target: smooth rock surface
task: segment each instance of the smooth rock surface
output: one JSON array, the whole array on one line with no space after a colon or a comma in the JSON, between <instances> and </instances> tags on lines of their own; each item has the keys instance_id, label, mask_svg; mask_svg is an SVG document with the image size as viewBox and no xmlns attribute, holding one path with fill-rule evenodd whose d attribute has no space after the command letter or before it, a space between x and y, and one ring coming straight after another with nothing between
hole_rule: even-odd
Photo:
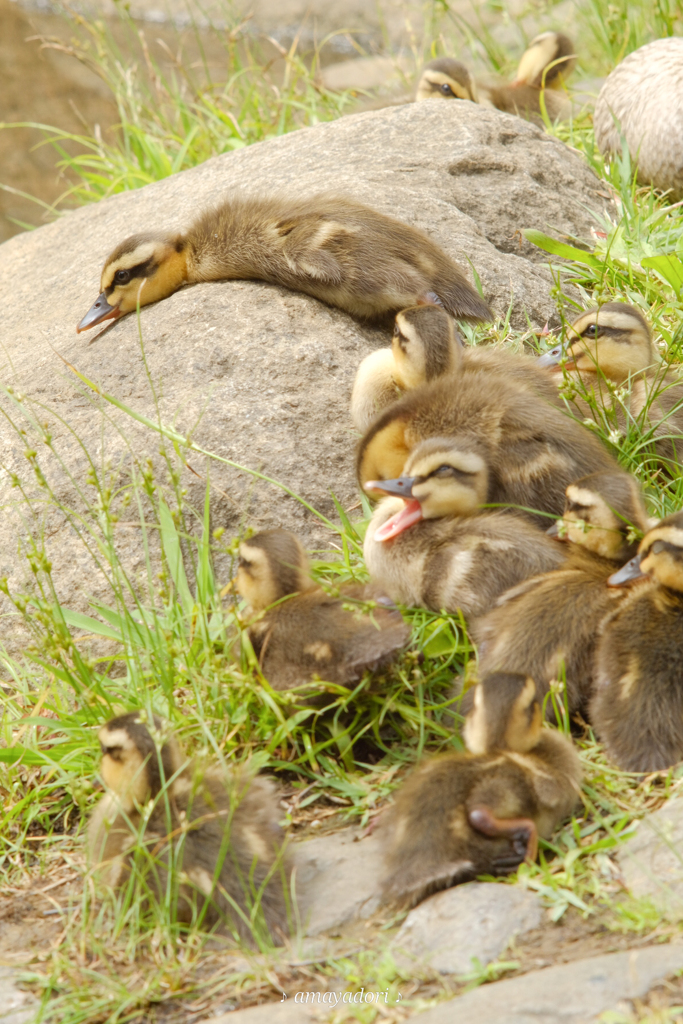
<instances>
[{"instance_id":1,"label":"smooth rock surface","mask_svg":"<svg viewBox=\"0 0 683 1024\"><path fill-rule=\"evenodd\" d=\"M392 945L401 963L413 964L417 970L422 963L447 974L464 974L473 969L473 959L477 959L484 966L501 955L514 937L539 926L543 918L541 902L537 894L512 885L472 882L439 892L423 902L409 913Z\"/></svg>"},{"instance_id":2,"label":"smooth rock surface","mask_svg":"<svg viewBox=\"0 0 683 1024\"><path fill-rule=\"evenodd\" d=\"M604 1011L614 1008L621 1000L640 998L665 977L683 967L683 945L658 945L625 952L608 954L531 972L514 978L482 986L460 997L408 1018L418 1024L592 1024Z\"/></svg>"},{"instance_id":3,"label":"smooth rock surface","mask_svg":"<svg viewBox=\"0 0 683 1024\"><path fill-rule=\"evenodd\" d=\"M296 887L299 915L303 933L312 936L336 930L356 920L369 917L379 907L379 886L383 865L380 843L373 834L360 839L355 828L295 844L293 852L296 874Z\"/></svg>"},{"instance_id":4,"label":"smooth rock surface","mask_svg":"<svg viewBox=\"0 0 683 1024\"><path fill-rule=\"evenodd\" d=\"M35 1018L38 1004L35 999L30 993L18 988L16 982L19 972L8 966L0 966L0 1024L30 1024Z\"/></svg>"},{"instance_id":5,"label":"smooth rock surface","mask_svg":"<svg viewBox=\"0 0 683 1024\"><path fill-rule=\"evenodd\" d=\"M680 919L683 915L683 798L671 799L662 807L639 821L633 836L618 848L617 857L627 887L633 896L638 898L647 897L662 908L670 919Z\"/></svg>"},{"instance_id":6,"label":"smooth rock surface","mask_svg":"<svg viewBox=\"0 0 683 1024\"><path fill-rule=\"evenodd\" d=\"M253 193L277 190L299 196L329 189L341 191L425 230L467 269L469 257L495 310L504 315L513 296L513 320L541 325L554 316L550 277L538 250L527 260L517 232L525 226L587 236L592 221L586 209L603 209L598 180L572 151L522 120L468 103L418 103L348 117L214 158L198 168L77 211L44 228L17 236L0 247L0 328L3 346L1 382L26 395L23 408L51 427L55 454L49 451L8 395L0 396L0 406L17 426L0 417L0 503L3 515L0 568L15 593L32 586L31 572L17 553L17 542L30 528L43 534L61 601L84 610L86 594L109 599L108 585L61 512L47 506L24 451L37 450L40 467L63 503L80 513L88 463L81 446L52 410L76 432L101 472L109 472L115 488L150 456L158 465L159 436L108 405L104 422L92 393L87 393L60 356L105 390L154 421L157 415L133 315L122 319L103 333L75 334L75 326L98 294L101 265L112 248L133 230L182 228L207 204L215 203L237 188ZM160 418L214 453L278 479L330 517L336 517L330 489L347 508L357 500L353 468L354 435L347 410L356 366L368 352L389 340L388 328L369 327L306 296L259 282L202 283L141 311L141 328L150 377L158 393ZM222 464L211 463L213 525L235 531L242 522L259 529L283 525L315 544L328 535L302 504L275 487ZM115 530L120 558L134 581L147 578L139 532L129 522ZM180 480L195 508L203 504L205 465L194 455ZM35 503L30 513L19 490L10 486L14 473Z\"/></svg>"}]
</instances>

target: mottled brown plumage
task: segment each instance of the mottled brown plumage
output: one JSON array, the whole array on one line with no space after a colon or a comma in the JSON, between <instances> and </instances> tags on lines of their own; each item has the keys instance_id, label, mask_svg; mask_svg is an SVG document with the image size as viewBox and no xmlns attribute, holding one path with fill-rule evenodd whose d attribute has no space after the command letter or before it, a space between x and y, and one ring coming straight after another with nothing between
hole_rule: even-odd
<instances>
[{"instance_id":1,"label":"mottled brown plumage","mask_svg":"<svg viewBox=\"0 0 683 1024\"><path fill-rule=\"evenodd\" d=\"M199 216L185 234L146 233L132 236L120 244L105 261L101 279L101 295L77 328L82 330L134 310L139 299L141 306L164 298L184 285L205 281L255 279L301 291L362 318L374 318L420 302L439 301L454 316L477 321L492 319L488 306L466 278L461 268L423 232L351 199L325 192L306 198L236 196Z\"/></svg>"},{"instance_id":2,"label":"mottled brown plumage","mask_svg":"<svg viewBox=\"0 0 683 1024\"><path fill-rule=\"evenodd\" d=\"M443 310L430 304L402 310L396 317L391 349L385 348L373 352L360 363L356 376L351 401L351 414L355 427L366 432L380 412L406 392L444 376L463 375L478 371L501 375L506 380L534 393L558 407L562 405L551 370L540 367L537 359L481 346L464 347L451 317Z\"/></svg>"},{"instance_id":3,"label":"mottled brown plumage","mask_svg":"<svg viewBox=\"0 0 683 1024\"><path fill-rule=\"evenodd\" d=\"M388 606L378 588L352 584L342 585L337 596L328 594L310 579L305 552L296 537L283 529L260 532L241 545L237 589L248 602L249 636L263 674L275 690L286 690L318 679L345 686L360 680L365 671L379 671L387 667L408 642L410 631L397 609Z\"/></svg>"},{"instance_id":4,"label":"mottled brown plumage","mask_svg":"<svg viewBox=\"0 0 683 1024\"><path fill-rule=\"evenodd\" d=\"M494 672L522 672L536 680L539 701L543 702L553 681L564 681L567 693L558 694L557 701L572 715L579 711L585 717L593 687L593 668L596 638L600 623L624 594L607 586L607 578L634 554L640 537L649 527L638 482L628 474L618 471L584 477L567 488L567 500L561 524L570 552L569 562L554 571L531 578L501 595L493 609L472 624L472 634L478 645L478 667L483 678ZM553 722L556 718L552 700L546 702L546 716ZM468 711L468 692L461 710ZM570 557L577 549L581 557Z\"/></svg>"},{"instance_id":5,"label":"mottled brown plumage","mask_svg":"<svg viewBox=\"0 0 683 1024\"><path fill-rule=\"evenodd\" d=\"M565 489L572 481L591 472L616 469L616 463L596 437L569 416L513 381L479 368L466 374L442 378L409 392L378 416L360 442L357 455L357 475L362 487L369 481L395 479L401 475L409 455L420 443L430 438L446 440L459 449L476 452L487 467L488 481L479 503L521 507L540 524L548 523L543 513L559 517L564 507Z\"/></svg>"},{"instance_id":6,"label":"mottled brown plumage","mask_svg":"<svg viewBox=\"0 0 683 1024\"><path fill-rule=\"evenodd\" d=\"M623 770L641 772L663 770L683 759L683 513L679 512L664 519L643 537L636 559L614 575L609 581L617 587L644 576L649 578L633 583L612 614L603 621L597 645L595 694L590 707L591 721L610 758Z\"/></svg>"},{"instance_id":7,"label":"mottled brown plumage","mask_svg":"<svg viewBox=\"0 0 683 1024\"><path fill-rule=\"evenodd\" d=\"M528 577L559 567L565 560L565 549L522 515L479 509L489 492L488 466L474 446L459 448L456 440L433 438L420 444L407 460L404 476L394 481L372 482L368 485L400 497L388 497L381 502L367 527L364 544L365 561L373 582L397 602L434 610L461 611L467 616L480 615L489 610L500 594Z\"/></svg>"},{"instance_id":8,"label":"mottled brown plumage","mask_svg":"<svg viewBox=\"0 0 683 1024\"><path fill-rule=\"evenodd\" d=\"M99 879L115 889L128 883L133 862L145 873L146 884L160 902L166 898L169 861L173 850L176 919L190 925L207 906L202 922L204 927L219 926L249 942L263 933L264 925L274 941L281 941L287 930L286 899L288 868L283 851L283 834L278 822L280 815L272 783L239 770L229 773L221 767L201 768L186 761L167 727L158 719L148 725L144 712L134 712L113 718L98 732L103 755L101 773L108 791L95 809L88 828L88 858ZM253 927L248 923L254 905L260 904L260 912L253 917ZM134 847L142 845L148 856L135 856ZM228 896L236 903L242 913L234 909Z\"/></svg>"},{"instance_id":9,"label":"mottled brown plumage","mask_svg":"<svg viewBox=\"0 0 683 1024\"><path fill-rule=\"evenodd\" d=\"M571 742L553 730L541 728L541 714L533 681L520 675L501 674L490 680L489 693L495 693L502 720L515 722L516 728L481 736L484 748L478 753L449 753L429 760L418 767L398 791L394 804L380 818L379 833L384 843L386 870L384 889L385 899L410 907L433 892L471 879L480 874L505 874L515 870L523 860L536 858L538 834L547 839L561 820L570 814L577 801L581 779L580 763Z\"/></svg>"}]
</instances>

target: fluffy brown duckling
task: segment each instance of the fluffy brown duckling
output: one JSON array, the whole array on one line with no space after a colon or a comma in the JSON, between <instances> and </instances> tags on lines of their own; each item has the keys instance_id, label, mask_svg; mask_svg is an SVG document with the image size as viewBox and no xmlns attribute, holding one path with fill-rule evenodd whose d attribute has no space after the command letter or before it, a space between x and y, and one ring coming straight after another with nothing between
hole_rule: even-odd
<instances>
[{"instance_id":1,"label":"fluffy brown duckling","mask_svg":"<svg viewBox=\"0 0 683 1024\"><path fill-rule=\"evenodd\" d=\"M77 327L78 332L135 310L138 302L143 306L167 297L185 284L232 279L256 279L301 291L359 317L374 318L420 302L438 302L455 316L477 321L491 319L491 311L458 265L423 232L346 197L323 193L306 199L237 196L201 214L185 233L148 232L134 235L121 242L106 259L101 277L101 294Z\"/></svg>"},{"instance_id":2,"label":"fluffy brown duckling","mask_svg":"<svg viewBox=\"0 0 683 1024\"><path fill-rule=\"evenodd\" d=\"M298 539L287 531L279 529L261 532L241 544L236 588L248 605L249 637L264 675L274 690L285 690L312 681L316 678L345 686L361 679L365 671L378 671L388 666L408 642L410 631L397 609L387 606L377 588L351 584L344 585L339 596L330 596L313 582L310 576L307 556Z\"/></svg>"},{"instance_id":3,"label":"fluffy brown duckling","mask_svg":"<svg viewBox=\"0 0 683 1024\"><path fill-rule=\"evenodd\" d=\"M487 486L480 501L521 508L541 525L547 525L547 514L555 518L563 513L566 486L588 473L616 468L616 462L592 433L559 409L542 400L531 390L500 374L489 374L482 366L462 374L441 377L406 394L387 408L374 421L359 444L357 455L357 473L360 485L364 486L371 480L392 480L400 476L412 451L423 441L437 438L439 444L474 453L484 462L487 472Z\"/></svg>"},{"instance_id":4,"label":"fluffy brown duckling","mask_svg":"<svg viewBox=\"0 0 683 1024\"><path fill-rule=\"evenodd\" d=\"M571 103L563 93L566 79L574 68L576 61L573 45L567 36L556 32L545 32L533 39L522 56L515 79L512 83L477 84L468 69L459 61L449 58L438 58L426 64L418 83L415 99L419 101L435 98L457 99L480 103L533 121L542 122L543 103L551 121L566 118L571 114Z\"/></svg>"},{"instance_id":5,"label":"fluffy brown duckling","mask_svg":"<svg viewBox=\"0 0 683 1024\"><path fill-rule=\"evenodd\" d=\"M88 858L100 878L112 888L122 888L128 881L134 859L134 847L142 841L150 859L146 876L147 885L163 901L167 890L169 858L177 875L177 920L190 924L205 910L202 923L206 928L220 924L247 941L263 933L259 915L252 913L257 903L270 936L277 941L287 932L286 894L288 869L283 854L283 834L277 820L281 817L271 782L238 772L230 774L218 767L202 771L186 762L175 739L157 717L148 727L145 712L133 712L113 718L98 731L102 752L101 775L108 790L96 808L88 827Z\"/></svg>"},{"instance_id":6,"label":"fluffy brown duckling","mask_svg":"<svg viewBox=\"0 0 683 1024\"><path fill-rule=\"evenodd\" d=\"M531 42L521 58L515 80L508 84L479 85L480 102L531 121L542 123L543 105L550 120L567 119L571 114L571 104L565 93L565 82L576 64L575 49L570 39L564 34L550 31L540 34Z\"/></svg>"},{"instance_id":7,"label":"fluffy brown duckling","mask_svg":"<svg viewBox=\"0 0 683 1024\"><path fill-rule=\"evenodd\" d=\"M414 905L431 893L471 879L481 874L506 874L515 870L523 860L534 861L539 837L548 838L560 822L571 813L577 802L582 775L578 756L570 741L555 731L542 727L542 715L533 680L522 675L499 673L489 679L486 694L493 702L495 714L486 714L485 727L469 722L477 752L452 753L434 757L418 767L398 791L395 802L380 821L379 833L384 843L386 870L384 898L403 905Z\"/></svg>"},{"instance_id":8,"label":"fluffy brown duckling","mask_svg":"<svg viewBox=\"0 0 683 1024\"><path fill-rule=\"evenodd\" d=\"M392 481L370 481L366 487L392 496L381 501L368 525L364 542L365 562L373 582L398 603L435 610L462 611L466 617L485 614L504 591L533 575L559 568L566 556L564 548L520 514L480 509L491 493L490 473L485 459L475 446L460 445L457 439L432 438L419 445L409 457L402 477Z\"/></svg>"},{"instance_id":9,"label":"fluffy brown duckling","mask_svg":"<svg viewBox=\"0 0 683 1024\"><path fill-rule=\"evenodd\" d=\"M538 699L543 702L553 682L563 679L566 690L566 706L570 716L578 712L586 717L593 688L593 670L595 647L600 622L611 612L620 596L620 592L607 586L607 579L636 552L639 537L648 529L648 521L639 486L634 477L620 471L596 473L578 480L567 488L565 509L560 524L569 549L583 554L551 572L531 578L501 595L493 609L472 624L472 634L478 645L478 669L484 678L495 672L522 672L536 680ZM556 720L552 700L547 700L545 711L549 720ZM462 711L466 711L471 691L465 697ZM565 705L565 695L557 697L559 704Z\"/></svg>"},{"instance_id":10,"label":"fluffy brown duckling","mask_svg":"<svg viewBox=\"0 0 683 1024\"><path fill-rule=\"evenodd\" d=\"M596 687L590 710L590 719L609 756L622 770L640 772L664 770L683 759L683 536L683 513L679 512L663 519L645 535L634 560L610 577L610 586L621 587L643 577L643 582L633 585L601 627L596 652Z\"/></svg>"},{"instance_id":11,"label":"fluffy brown duckling","mask_svg":"<svg viewBox=\"0 0 683 1024\"><path fill-rule=\"evenodd\" d=\"M582 418L590 417L626 433L636 424L644 447L652 445L659 461L668 471L676 472L683 449L683 382L679 373L662 362L652 340L651 328L638 309L626 303L614 302L586 311L569 328L565 344L558 345L539 359L542 366L564 372L560 379L569 409ZM615 397L614 387L619 389Z\"/></svg>"},{"instance_id":12,"label":"fluffy brown duckling","mask_svg":"<svg viewBox=\"0 0 683 1024\"><path fill-rule=\"evenodd\" d=\"M542 367L558 371L558 383L573 383L567 404L581 417L600 418L603 409L614 412L617 426L624 431L627 417L638 422L646 441L651 440L660 459L675 467L683 454L683 381L678 373L661 362L653 341L650 326L638 308L626 303L610 302L581 314L568 329L566 340L543 355L538 361ZM624 389L623 406L615 405L611 388L605 381Z\"/></svg>"},{"instance_id":13,"label":"fluffy brown duckling","mask_svg":"<svg viewBox=\"0 0 683 1024\"><path fill-rule=\"evenodd\" d=\"M482 347L464 347L458 334L454 321L444 310L432 305L422 305L400 311L396 316L391 348L379 349L365 358L358 367L351 400L351 414L354 425L365 432L379 413L404 393L440 377L467 373L474 369L503 374L506 379L534 392L551 404L561 405L552 372L541 367L537 359Z\"/></svg>"},{"instance_id":14,"label":"fluffy brown duckling","mask_svg":"<svg viewBox=\"0 0 683 1024\"><path fill-rule=\"evenodd\" d=\"M433 60L426 64L423 70L416 89L415 100L418 102L432 98L457 99L475 102L479 101L477 87L473 77L467 67L459 61L446 57L441 57Z\"/></svg>"}]
</instances>

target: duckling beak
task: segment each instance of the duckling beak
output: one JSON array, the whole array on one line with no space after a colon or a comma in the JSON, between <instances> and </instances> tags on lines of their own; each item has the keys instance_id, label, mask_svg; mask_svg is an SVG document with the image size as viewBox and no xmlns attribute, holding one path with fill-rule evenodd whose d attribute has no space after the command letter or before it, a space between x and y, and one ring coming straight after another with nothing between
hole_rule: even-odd
<instances>
[{"instance_id":1,"label":"duckling beak","mask_svg":"<svg viewBox=\"0 0 683 1024\"><path fill-rule=\"evenodd\" d=\"M365 485L366 490L379 491L388 495L398 496L404 499L405 503L401 510L392 516L375 531L374 539L379 542L389 541L423 519L422 509L419 501L412 497L412 489L414 485L420 478L416 477L403 477L392 480L380 481L368 481Z\"/></svg>"},{"instance_id":2,"label":"duckling beak","mask_svg":"<svg viewBox=\"0 0 683 1024\"><path fill-rule=\"evenodd\" d=\"M552 349L549 350L537 359L537 365L544 367L556 367L562 362L563 356L563 349L562 345L558 345Z\"/></svg>"},{"instance_id":3,"label":"duckling beak","mask_svg":"<svg viewBox=\"0 0 683 1024\"><path fill-rule=\"evenodd\" d=\"M107 301L105 293L103 291L98 297L90 309L77 326L77 333L84 331L108 319L116 319L122 315L118 307L111 307Z\"/></svg>"},{"instance_id":4,"label":"duckling beak","mask_svg":"<svg viewBox=\"0 0 683 1024\"><path fill-rule=\"evenodd\" d=\"M561 520L558 520L546 530L546 535L553 538L562 539L560 535L560 524Z\"/></svg>"},{"instance_id":5,"label":"duckling beak","mask_svg":"<svg viewBox=\"0 0 683 1024\"><path fill-rule=\"evenodd\" d=\"M636 555L619 570L608 578L607 584L612 587L621 587L632 581L648 575L641 570L641 555Z\"/></svg>"},{"instance_id":6,"label":"duckling beak","mask_svg":"<svg viewBox=\"0 0 683 1024\"><path fill-rule=\"evenodd\" d=\"M395 479L380 481L369 481L364 485L364 489L368 491L379 491L384 494L406 498L412 498L412 489L418 477L401 477Z\"/></svg>"}]
</instances>

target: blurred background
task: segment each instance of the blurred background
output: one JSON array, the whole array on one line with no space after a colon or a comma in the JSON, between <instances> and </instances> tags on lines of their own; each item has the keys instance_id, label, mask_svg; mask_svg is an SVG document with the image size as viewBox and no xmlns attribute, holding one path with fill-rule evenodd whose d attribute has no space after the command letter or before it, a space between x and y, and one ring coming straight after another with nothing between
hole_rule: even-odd
<instances>
[{"instance_id":1,"label":"blurred background","mask_svg":"<svg viewBox=\"0 0 683 1024\"><path fill-rule=\"evenodd\" d=\"M167 176L223 152L346 113L409 99L420 67L433 56L450 55L464 61L477 75L511 77L527 42L539 32L556 28L574 39L580 63L570 83L575 102L575 126L590 125L590 108L602 78L628 53L652 39L683 32L683 0L562 0L558 3L535 0L452 0L377 0L244 0L191 3L184 0L89 0L80 4L0 0L0 241L45 222L77 205Z\"/></svg>"}]
</instances>

